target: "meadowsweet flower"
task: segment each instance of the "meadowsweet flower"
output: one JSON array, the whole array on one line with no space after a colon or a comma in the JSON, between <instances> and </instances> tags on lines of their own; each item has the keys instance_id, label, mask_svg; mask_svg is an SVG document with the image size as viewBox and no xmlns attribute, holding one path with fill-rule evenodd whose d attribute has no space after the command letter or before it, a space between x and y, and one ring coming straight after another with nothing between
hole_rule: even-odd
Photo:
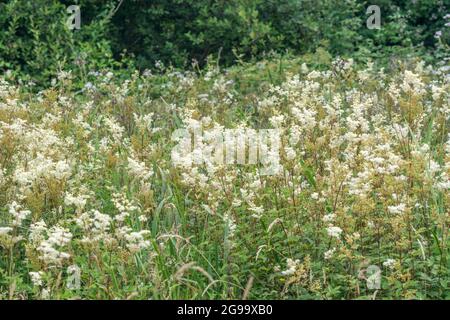
<instances>
[{"instance_id":1,"label":"meadowsweet flower","mask_svg":"<svg viewBox=\"0 0 450 320\"><path fill-rule=\"evenodd\" d=\"M106 242L111 242L111 237L109 233L112 221L112 219L108 214L103 214L97 210L92 210L89 212L84 213L75 219L78 226L84 230L84 236L81 241L84 243L91 243L103 241Z\"/></svg>"},{"instance_id":2,"label":"meadowsweet flower","mask_svg":"<svg viewBox=\"0 0 450 320\"><path fill-rule=\"evenodd\" d=\"M34 286L39 287L43 285L43 282L42 277L44 273L41 271L37 272L29 272L29 274L31 278L31 280Z\"/></svg>"},{"instance_id":3,"label":"meadowsweet flower","mask_svg":"<svg viewBox=\"0 0 450 320\"><path fill-rule=\"evenodd\" d=\"M255 219L260 219L264 211L264 208L261 206L257 206L251 205L253 206L249 207L249 210L253 212L252 217L257 218Z\"/></svg>"},{"instance_id":4,"label":"meadowsweet flower","mask_svg":"<svg viewBox=\"0 0 450 320\"><path fill-rule=\"evenodd\" d=\"M103 233L108 231L111 223L111 217L108 215L100 213L97 209L92 212L93 214L93 219L92 217L93 227L96 233Z\"/></svg>"},{"instance_id":5,"label":"meadowsweet flower","mask_svg":"<svg viewBox=\"0 0 450 320\"><path fill-rule=\"evenodd\" d=\"M151 178L153 174L153 171L147 168L144 163L135 160L129 157L128 158L128 168L130 175L134 176L137 178L145 181Z\"/></svg>"},{"instance_id":6,"label":"meadowsweet flower","mask_svg":"<svg viewBox=\"0 0 450 320\"><path fill-rule=\"evenodd\" d=\"M9 214L12 216L13 220L11 225L15 227L17 227L21 225L23 220L24 220L32 213L28 210L22 210L22 206L13 201L10 205L9 208Z\"/></svg>"},{"instance_id":7,"label":"meadowsweet flower","mask_svg":"<svg viewBox=\"0 0 450 320\"><path fill-rule=\"evenodd\" d=\"M47 231L48 239L41 241L37 249L41 253L40 258L44 263L49 264L60 264L71 256L68 253L61 251L61 248L69 244L72 238L72 234L66 229L58 226L55 226Z\"/></svg>"},{"instance_id":8,"label":"meadowsweet flower","mask_svg":"<svg viewBox=\"0 0 450 320\"><path fill-rule=\"evenodd\" d=\"M402 83L401 87L404 92L410 93L411 92L420 95L424 94L425 90L424 88L425 88L424 84L420 78L420 76L408 70L405 70L404 75L403 83Z\"/></svg>"},{"instance_id":9,"label":"meadowsweet flower","mask_svg":"<svg viewBox=\"0 0 450 320\"><path fill-rule=\"evenodd\" d=\"M32 224L31 223L29 237L30 242L34 243L38 243L44 240L46 232L47 232L47 227L46 223L42 220Z\"/></svg>"},{"instance_id":10,"label":"meadowsweet flower","mask_svg":"<svg viewBox=\"0 0 450 320\"><path fill-rule=\"evenodd\" d=\"M148 221L148 217L144 215L140 215L138 218L138 219L140 222L144 222Z\"/></svg>"},{"instance_id":11,"label":"meadowsweet flower","mask_svg":"<svg viewBox=\"0 0 450 320\"><path fill-rule=\"evenodd\" d=\"M300 262L299 259L294 260L290 258L288 258L286 264L287 262L287 269L281 272L282 275L287 276L293 275L295 273Z\"/></svg>"},{"instance_id":12,"label":"meadowsweet flower","mask_svg":"<svg viewBox=\"0 0 450 320\"><path fill-rule=\"evenodd\" d=\"M330 237L332 237L339 238L343 230L340 228L335 226L331 226L327 228L327 232Z\"/></svg>"},{"instance_id":13,"label":"meadowsweet flower","mask_svg":"<svg viewBox=\"0 0 450 320\"><path fill-rule=\"evenodd\" d=\"M394 259L389 258L388 260L387 258L387 260L383 262L383 266L387 267L388 268L393 269L395 265L396 260Z\"/></svg>"},{"instance_id":14,"label":"meadowsweet flower","mask_svg":"<svg viewBox=\"0 0 450 320\"><path fill-rule=\"evenodd\" d=\"M295 159L296 155L296 153L294 149L290 147L286 147L285 150L287 160L291 160Z\"/></svg>"},{"instance_id":15,"label":"meadowsweet flower","mask_svg":"<svg viewBox=\"0 0 450 320\"><path fill-rule=\"evenodd\" d=\"M153 122L153 118L154 114L152 113L144 115L139 115L135 113L133 113L134 120L136 124L141 132L144 132L151 129Z\"/></svg>"},{"instance_id":16,"label":"meadowsweet flower","mask_svg":"<svg viewBox=\"0 0 450 320\"><path fill-rule=\"evenodd\" d=\"M400 214L404 213L406 209L406 205L402 203L401 204L394 206L388 206L388 211L392 214Z\"/></svg>"},{"instance_id":17,"label":"meadowsweet flower","mask_svg":"<svg viewBox=\"0 0 450 320\"><path fill-rule=\"evenodd\" d=\"M325 222L330 222L334 221L335 217L336 217L336 215L332 213L326 215L321 219Z\"/></svg>"},{"instance_id":18,"label":"meadowsweet flower","mask_svg":"<svg viewBox=\"0 0 450 320\"><path fill-rule=\"evenodd\" d=\"M134 202L127 199L126 195L120 193L116 193L114 194L113 195L113 201L114 205L119 212L114 218L114 220L120 223L123 223L127 217L129 217L132 212L139 211L139 207L134 204Z\"/></svg>"},{"instance_id":19,"label":"meadowsweet flower","mask_svg":"<svg viewBox=\"0 0 450 320\"><path fill-rule=\"evenodd\" d=\"M327 250L324 254L324 258L327 260L331 259L335 252L336 252L336 248L331 248L333 249Z\"/></svg>"},{"instance_id":20,"label":"meadowsweet flower","mask_svg":"<svg viewBox=\"0 0 450 320\"><path fill-rule=\"evenodd\" d=\"M232 205L233 207L237 207L241 206L242 202L242 200L238 199L233 199Z\"/></svg>"},{"instance_id":21,"label":"meadowsweet flower","mask_svg":"<svg viewBox=\"0 0 450 320\"><path fill-rule=\"evenodd\" d=\"M45 300L50 298L50 290L47 288L43 288L41 292L41 298Z\"/></svg>"},{"instance_id":22,"label":"meadowsweet flower","mask_svg":"<svg viewBox=\"0 0 450 320\"><path fill-rule=\"evenodd\" d=\"M137 252L143 249L149 248L151 244L149 240L145 240L144 237L149 234L150 234L150 231L146 230L142 230L138 232L132 232L128 234L125 234L124 237L127 242L126 247L132 252Z\"/></svg>"},{"instance_id":23,"label":"meadowsweet flower","mask_svg":"<svg viewBox=\"0 0 450 320\"><path fill-rule=\"evenodd\" d=\"M116 119L106 117L103 119L108 130L112 136L114 142L115 141L122 141L123 132L126 130L115 120Z\"/></svg>"},{"instance_id":24,"label":"meadowsweet flower","mask_svg":"<svg viewBox=\"0 0 450 320\"><path fill-rule=\"evenodd\" d=\"M232 238L234 236L236 229L236 224L234 220L230 214L226 213L227 214L224 214L223 220L225 224L228 231L228 239Z\"/></svg>"},{"instance_id":25,"label":"meadowsweet flower","mask_svg":"<svg viewBox=\"0 0 450 320\"><path fill-rule=\"evenodd\" d=\"M33 183L37 183L40 179L53 178L60 181L68 178L71 174L72 168L68 161L64 160L54 161L40 153L36 157L27 163L27 167L18 167L15 171L13 175L13 179L22 187L29 188Z\"/></svg>"},{"instance_id":26,"label":"meadowsweet flower","mask_svg":"<svg viewBox=\"0 0 450 320\"><path fill-rule=\"evenodd\" d=\"M6 235L13 230L11 227L0 227L0 236L5 235Z\"/></svg>"},{"instance_id":27,"label":"meadowsweet flower","mask_svg":"<svg viewBox=\"0 0 450 320\"><path fill-rule=\"evenodd\" d=\"M84 208L86 206L87 200L89 197L84 195L76 196L71 195L73 194L67 193L66 194L64 200L64 202L67 206L74 205L77 209L78 212L81 212Z\"/></svg>"}]
</instances>

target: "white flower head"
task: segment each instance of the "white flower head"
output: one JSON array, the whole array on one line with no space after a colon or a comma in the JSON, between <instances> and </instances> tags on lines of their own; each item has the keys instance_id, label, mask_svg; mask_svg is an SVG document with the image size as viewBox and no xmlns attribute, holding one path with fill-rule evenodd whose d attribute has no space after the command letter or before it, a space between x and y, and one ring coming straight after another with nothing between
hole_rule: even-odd
<instances>
[{"instance_id":1,"label":"white flower head","mask_svg":"<svg viewBox=\"0 0 450 320\"><path fill-rule=\"evenodd\" d=\"M327 228L327 232L330 237L332 237L339 238L343 230L339 227L335 226L331 226Z\"/></svg>"},{"instance_id":2,"label":"white flower head","mask_svg":"<svg viewBox=\"0 0 450 320\"><path fill-rule=\"evenodd\" d=\"M324 258L327 260L331 259L334 254L336 250L336 248L331 248L333 249L327 250L324 254Z\"/></svg>"},{"instance_id":3,"label":"white flower head","mask_svg":"<svg viewBox=\"0 0 450 320\"><path fill-rule=\"evenodd\" d=\"M32 282L34 286L38 287L42 286L43 282L42 277L44 273L41 271L37 271L39 272L29 272L30 277Z\"/></svg>"},{"instance_id":4,"label":"white flower head","mask_svg":"<svg viewBox=\"0 0 450 320\"><path fill-rule=\"evenodd\" d=\"M287 261L287 269L281 272L282 275L287 276L293 275L295 273L300 262L298 259L294 260L290 258L288 258Z\"/></svg>"},{"instance_id":5,"label":"white flower head","mask_svg":"<svg viewBox=\"0 0 450 320\"><path fill-rule=\"evenodd\" d=\"M0 227L0 236L5 235L6 235L13 230L11 227Z\"/></svg>"},{"instance_id":6,"label":"white flower head","mask_svg":"<svg viewBox=\"0 0 450 320\"><path fill-rule=\"evenodd\" d=\"M334 221L335 217L336 219L336 214L331 213L326 215L321 219L325 222L330 222Z\"/></svg>"},{"instance_id":7,"label":"white flower head","mask_svg":"<svg viewBox=\"0 0 450 320\"><path fill-rule=\"evenodd\" d=\"M406 206L405 204L400 204L396 206L388 206L388 211L392 214L401 214L405 212Z\"/></svg>"},{"instance_id":8,"label":"white flower head","mask_svg":"<svg viewBox=\"0 0 450 320\"><path fill-rule=\"evenodd\" d=\"M383 266L384 266L390 269L393 269L395 265L396 261L397 260L393 259L390 258L388 259L387 260L383 262Z\"/></svg>"}]
</instances>

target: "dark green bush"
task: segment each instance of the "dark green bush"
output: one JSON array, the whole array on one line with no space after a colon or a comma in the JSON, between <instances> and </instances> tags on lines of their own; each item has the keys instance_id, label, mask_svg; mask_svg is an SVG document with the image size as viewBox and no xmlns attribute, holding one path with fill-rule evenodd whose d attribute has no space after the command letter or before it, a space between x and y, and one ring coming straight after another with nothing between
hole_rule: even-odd
<instances>
[{"instance_id":1,"label":"dark green bush","mask_svg":"<svg viewBox=\"0 0 450 320\"><path fill-rule=\"evenodd\" d=\"M264 56L272 52L297 54L314 53L319 47L332 55L351 56L358 60L375 59L388 59L392 56L399 57L413 53L431 61L446 55L441 49L436 55L436 30L448 30L443 18L448 12L448 1L438 0L373 0L369 1L353 0L181 0L116 0L70 0L66 1L44 0L34 1L22 0L0 1L0 69L12 71L23 79L29 78L44 84L60 69L69 69L81 77L89 70L125 66L119 63L125 51L139 69L152 68L156 60L179 67L188 66L193 58L202 65L209 55L214 55L224 65L232 65L237 59L247 60ZM68 16L66 7L77 2L81 8L82 24L80 30L69 31L64 24ZM366 26L366 10L369 5L379 5L381 9L381 30L369 30ZM441 41L448 41L448 37L442 37Z\"/></svg>"},{"instance_id":2,"label":"dark green bush","mask_svg":"<svg viewBox=\"0 0 450 320\"><path fill-rule=\"evenodd\" d=\"M103 12L99 12L95 19L89 19L89 10L82 10L82 27L78 30L69 30L66 24L68 16L67 7L74 2L67 1L67 3L50 0L29 1L25 0L13 0L0 4L0 69L12 71L12 76L20 76L20 80L31 80L39 86L45 84L61 70L70 70L81 77L89 70L116 66L108 37L108 21L105 19L108 7L103 6Z\"/></svg>"},{"instance_id":3,"label":"dark green bush","mask_svg":"<svg viewBox=\"0 0 450 320\"><path fill-rule=\"evenodd\" d=\"M294 53L314 52L318 47L323 47L334 55L353 55L357 58L377 58L394 54L401 55L405 53L432 50L436 41L433 37L436 31L443 28L444 23L443 16L447 13L448 6L444 1L428 0L407 1L403 0L375 0L371 1L345 0L340 1L330 0L165 0L146 1L142 0L131 0L125 2L114 18L115 48L119 51L126 49L135 54L139 67L150 67L155 60L181 65L193 58L201 62L210 54L220 55L222 63L231 64L236 60L236 54L246 59L263 55L271 51L282 52L288 50ZM366 27L367 7L374 4L380 6L382 23L381 30L370 30Z\"/></svg>"}]
</instances>

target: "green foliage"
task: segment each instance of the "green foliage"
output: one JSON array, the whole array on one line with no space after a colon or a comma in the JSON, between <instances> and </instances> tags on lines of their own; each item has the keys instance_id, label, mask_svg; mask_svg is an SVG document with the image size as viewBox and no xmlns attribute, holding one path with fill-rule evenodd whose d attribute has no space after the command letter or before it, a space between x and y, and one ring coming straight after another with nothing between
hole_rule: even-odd
<instances>
[{"instance_id":1,"label":"green foliage","mask_svg":"<svg viewBox=\"0 0 450 320\"><path fill-rule=\"evenodd\" d=\"M74 3L70 1L66 5L58 1L49 0L35 1L14 0L6 3L0 3L0 27L2 31L0 35L0 69L11 71L13 77L18 77L22 80L31 80L39 86L46 84L61 70L70 70L80 76L85 75L86 71L116 66L117 64L112 57L112 51L106 33L108 29L105 6L96 18L89 22L89 16L84 14L90 10L82 10L82 29L69 30L66 24L68 18L67 7Z\"/></svg>"},{"instance_id":2,"label":"green foliage","mask_svg":"<svg viewBox=\"0 0 450 320\"><path fill-rule=\"evenodd\" d=\"M448 34L443 17L448 13L448 5L443 1L429 0L418 0L414 2L403 0L377 0L372 1L350 0L341 1L327 0L318 1L310 0L143 0L111 1L95 0L63 1L47 0L37 1L14 0L0 3L0 69L12 71L23 79L32 79L43 85L61 69L69 69L81 77L87 72L108 67L125 67L131 62L141 69L153 68L156 61L182 68L189 65L194 58L202 67L210 55L218 57L219 63L225 65L262 58L274 52L299 54L314 53L320 48L334 56L352 56L355 60L380 59L388 62L393 57L399 58L409 55L419 55L429 62L441 61L446 54L442 47L436 51L439 41L449 44L448 36L439 40L433 36L438 30ZM70 31L65 25L68 14L65 9L76 2L81 8L81 29ZM381 9L381 29L368 29L365 22L369 16L366 12L368 5L378 5Z\"/></svg>"},{"instance_id":3,"label":"green foliage","mask_svg":"<svg viewBox=\"0 0 450 320\"><path fill-rule=\"evenodd\" d=\"M330 0L319 1L307 0L232 0L228 1L208 0L197 1L189 0L159 0L155 1L127 1L113 18L116 47L119 51L126 49L136 54L138 66L145 68L151 67L156 59L179 66L194 58L202 64L209 55L220 55L220 62L228 65L236 60L260 57L272 51L282 52L288 50L294 53L303 53L314 52L318 47L323 47L333 55L352 55L360 59L389 57L393 52L399 56L416 51L423 54L428 49L432 51L436 43L435 32L445 27L443 18L448 9L443 2L435 1L370 1L347 0L338 2ZM370 30L366 27L367 7L374 4L380 6L382 23L381 30Z\"/></svg>"}]
</instances>

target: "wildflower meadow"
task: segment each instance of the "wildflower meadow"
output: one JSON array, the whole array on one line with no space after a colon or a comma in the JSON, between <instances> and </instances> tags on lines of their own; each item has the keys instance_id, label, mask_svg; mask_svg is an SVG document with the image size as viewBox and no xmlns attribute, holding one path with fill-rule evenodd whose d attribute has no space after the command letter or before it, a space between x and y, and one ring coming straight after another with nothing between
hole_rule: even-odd
<instances>
[{"instance_id":1,"label":"wildflower meadow","mask_svg":"<svg viewBox=\"0 0 450 320\"><path fill-rule=\"evenodd\" d=\"M220 54L209 56L203 63L195 59L182 68L160 60L150 68L120 64L89 69L89 59L69 67L37 73L36 78L23 76L28 68L14 69L3 56L0 80L0 299L154 299L450 299L450 207L450 75L446 55L449 51L442 34L436 35L440 62L427 60L427 56L360 59L349 54L338 55L321 46L308 53L256 55L252 60L235 51L235 64L221 65ZM253 20L251 28L263 33L264 27ZM38 57L50 56L53 51L38 51ZM135 59L146 56L157 57L151 50ZM82 8L80 33L84 28ZM39 78L51 75L48 81Z\"/></svg>"}]
</instances>

